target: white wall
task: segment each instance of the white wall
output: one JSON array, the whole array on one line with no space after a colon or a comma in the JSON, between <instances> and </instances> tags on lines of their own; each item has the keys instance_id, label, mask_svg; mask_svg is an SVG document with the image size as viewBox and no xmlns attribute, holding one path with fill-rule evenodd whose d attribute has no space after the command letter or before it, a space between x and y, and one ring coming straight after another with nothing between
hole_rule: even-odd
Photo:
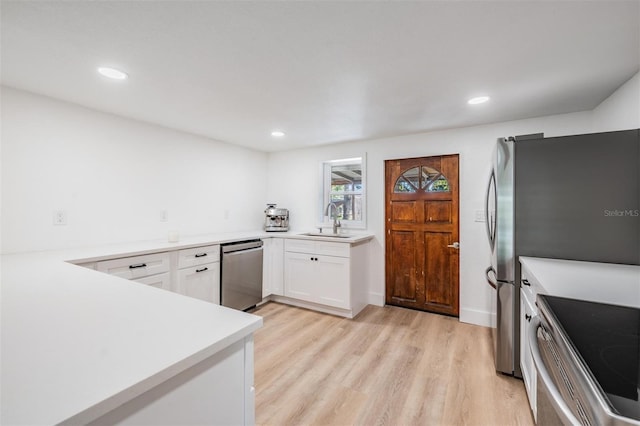
<instances>
[{"instance_id":1,"label":"white wall","mask_svg":"<svg viewBox=\"0 0 640 426\"><path fill-rule=\"evenodd\" d=\"M553 136L640 127L639 78L637 74L593 111L366 141L361 141L269 154L252 151L207 139L94 111L74 105L8 88L2 88L1 171L2 203L2 253L26 251L149 239L165 239L169 229L178 229L182 235L239 230L259 229L262 225L264 204L272 201L290 209L292 229L312 229L316 223L318 210L319 162L326 160L353 157L367 153L368 191L368 229L376 234L371 259L370 303L384 305L384 161L389 159L460 153L460 317L462 321L486 325L491 324L493 292L485 283L484 270L490 257L483 224L474 221L475 211L483 209L485 187L495 138L502 136L540 132ZM55 209L66 209L69 223L65 226L52 226L52 216ZM169 210L169 223L161 223L159 218L161 209Z\"/></svg>"},{"instance_id":2,"label":"white wall","mask_svg":"<svg viewBox=\"0 0 640 426\"><path fill-rule=\"evenodd\" d=\"M9 88L2 87L1 171L2 177L2 253L72 247L117 242L167 238L168 230L177 230L183 235L251 229L260 229L263 223L266 187L267 154L91 110L75 105ZM53 212L56 208L67 211L68 222L67 226L52 226ZM160 222L160 211L168 210L169 222Z\"/></svg>"},{"instance_id":3,"label":"white wall","mask_svg":"<svg viewBox=\"0 0 640 426\"><path fill-rule=\"evenodd\" d=\"M560 115L518 121L373 140L346 143L270 154L269 159L268 200L290 209L292 227L302 230L315 227L318 209L319 163L326 160L345 158L367 154L368 229L376 234L371 259L370 304L384 305L384 160L393 159L459 153L460 159L460 321L486 325L494 323L493 291L485 282L484 271L489 261L489 249L485 234L485 223L475 222L475 210L483 210L485 187L490 169L492 149L497 138L503 136L543 132L547 137L610 130L615 126L616 113L609 114L608 110L635 109L637 115L640 110L633 102L634 96L616 92L612 98L618 99L615 107L607 108L607 114L599 114L596 126L592 111ZM634 122L626 122L620 129L640 127L640 119ZM624 86L620 90L625 91L630 87Z\"/></svg>"},{"instance_id":4,"label":"white wall","mask_svg":"<svg viewBox=\"0 0 640 426\"><path fill-rule=\"evenodd\" d=\"M620 87L620 88L593 110L593 122L594 128L598 131L609 131L638 128L640 121L640 73L636 73L633 77Z\"/></svg>"}]
</instances>

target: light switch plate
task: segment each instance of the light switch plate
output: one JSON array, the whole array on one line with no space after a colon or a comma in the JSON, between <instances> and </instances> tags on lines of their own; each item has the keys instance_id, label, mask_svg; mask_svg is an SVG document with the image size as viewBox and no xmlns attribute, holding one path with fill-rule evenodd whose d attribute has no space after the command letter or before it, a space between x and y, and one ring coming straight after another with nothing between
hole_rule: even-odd
<instances>
[{"instance_id":1,"label":"light switch plate","mask_svg":"<svg viewBox=\"0 0 640 426\"><path fill-rule=\"evenodd\" d=\"M486 220L485 211L483 210L476 210L475 213L475 222L485 222Z\"/></svg>"}]
</instances>

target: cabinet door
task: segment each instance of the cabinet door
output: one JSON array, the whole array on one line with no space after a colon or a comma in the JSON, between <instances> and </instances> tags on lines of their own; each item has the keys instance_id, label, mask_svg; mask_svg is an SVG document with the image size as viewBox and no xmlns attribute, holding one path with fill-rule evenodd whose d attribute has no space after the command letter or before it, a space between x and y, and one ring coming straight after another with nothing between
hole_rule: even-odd
<instances>
[{"instance_id":1,"label":"cabinet door","mask_svg":"<svg viewBox=\"0 0 640 426\"><path fill-rule=\"evenodd\" d=\"M178 292L184 295L196 298L217 304L220 304L220 263L216 262L189 268L183 268L178 271Z\"/></svg>"},{"instance_id":2,"label":"cabinet door","mask_svg":"<svg viewBox=\"0 0 640 426\"><path fill-rule=\"evenodd\" d=\"M264 260L263 263L263 298L272 294L277 295L284 295L283 289L284 281L284 240L280 238L269 238L264 240L263 251Z\"/></svg>"},{"instance_id":3,"label":"cabinet door","mask_svg":"<svg viewBox=\"0 0 640 426\"><path fill-rule=\"evenodd\" d=\"M317 302L316 293L317 282L316 271L316 256L309 254L285 252L284 295L288 297L314 302Z\"/></svg>"},{"instance_id":4,"label":"cabinet door","mask_svg":"<svg viewBox=\"0 0 640 426\"><path fill-rule=\"evenodd\" d=\"M150 276L133 280L134 281L154 287L159 288L166 290L171 290L171 286L170 273L166 272L168 273L164 273Z\"/></svg>"},{"instance_id":5,"label":"cabinet door","mask_svg":"<svg viewBox=\"0 0 640 426\"><path fill-rule=\"evenodd\" d=\"M284 285L284 240L280 238L272 238L271 269L271 275L270 277L272 294L279 295L283 295L284 293L283 289Z\"/></svg>"},{"instance_id":6,"label":"cabinet door","mask_svg":"<svg viewBox=\"0 0 640 426\"><path fill-rule=\"evenodd\" d=\"M317 280L316 290L317 302L323 304L346 309L350 309L349 258L328 256L318 256L316 263L316 271L315 273Z\"/></svg>"},{"instance_id":7,"label":"cabinet door","mask_svg":"<svg viewBox=\"0 0 640 426\"><path fill-rule=\"evenodd\" d=\"M529 345L529 325L532 318L536 313L533 303L529 299L529 293L522 289L520 295L520 311L521 315L520 322L520 362L523 378L531 409L535 419L536 417L536 373Z\"/></svg>"}]
</instances>

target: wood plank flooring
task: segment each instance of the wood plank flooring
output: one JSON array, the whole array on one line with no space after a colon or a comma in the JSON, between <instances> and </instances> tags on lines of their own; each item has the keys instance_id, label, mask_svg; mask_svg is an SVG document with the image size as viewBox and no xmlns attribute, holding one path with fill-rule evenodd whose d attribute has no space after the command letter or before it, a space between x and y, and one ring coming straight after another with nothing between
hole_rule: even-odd
<instances>
[{"instance_id":1,"label":"wood plank flooring","mask_svg":"<svg viewBox=\"0 0 640 426\"><path fill-rule=\"evenodd\" d=\"M271 302L256 309L253 313L264 317L264 326L255 333L256 423L263 425L534 425L522 381L495 373L493 363L493 353L490 329L461 323L455 318L390 306L384 307L369 306L355 319L351 320Z\"/></svg>"}]
</instances>

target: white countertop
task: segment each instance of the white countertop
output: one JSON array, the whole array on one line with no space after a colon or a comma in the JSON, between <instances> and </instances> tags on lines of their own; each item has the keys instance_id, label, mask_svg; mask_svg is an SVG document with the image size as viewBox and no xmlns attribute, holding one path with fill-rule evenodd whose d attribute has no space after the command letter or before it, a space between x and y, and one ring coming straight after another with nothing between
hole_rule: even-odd
<instances>
[{"instance_id":1,"label":"white countertop","mask_svg":"<svg viewBox=\"0 0 640 426\"><path fill-rule=\"evenodd\" d=\"M221 233L182 237L179 242L170 243L165 240L154 240L106 245L60 250L53 253L60 258L68 262L77 263L98 261L119 256L129 256L147 254L173 250L184 249L212 244L220 244L247 239L281 238L326 241L356 244L367 241L373 238L374 234L366 232L353 232L343 233L340 239L329 235L321 237L304 235L307 231L269 232L261 231L246 231L244 232L237 232Z\"/></svg>"},{"instance_id":2,"label":"white countertop","mask_svg":"<svg viewBox=\"0 0 640 426\"><path fill-rule=\"evenodd\" d=\"M528 269L535 278L537 289L537 293L627 306L640 307L640 266L553 259L526 257L519 257L521 264Z\"/></svg>"},{"instance_id":3,"label":"white countertop","mask_svg":"<svg viewBox=\"0 0 640 426\"><path fill-rule=\"evenodd\" d=\"M1 271L1 365L0 424L56 424L61 422L86 423L100 416L203 360L251 333L261 326L262 318L98 272L69 263L91 262L110 258L145 254L255 238L296 238L356 244L373 238L372 234L360 233L347 238L299 236L302 231L274 232L252 231L185 237L175 244L160 240L41 252L2 255L0 259Z\"/></svg>"}]
</instances>

